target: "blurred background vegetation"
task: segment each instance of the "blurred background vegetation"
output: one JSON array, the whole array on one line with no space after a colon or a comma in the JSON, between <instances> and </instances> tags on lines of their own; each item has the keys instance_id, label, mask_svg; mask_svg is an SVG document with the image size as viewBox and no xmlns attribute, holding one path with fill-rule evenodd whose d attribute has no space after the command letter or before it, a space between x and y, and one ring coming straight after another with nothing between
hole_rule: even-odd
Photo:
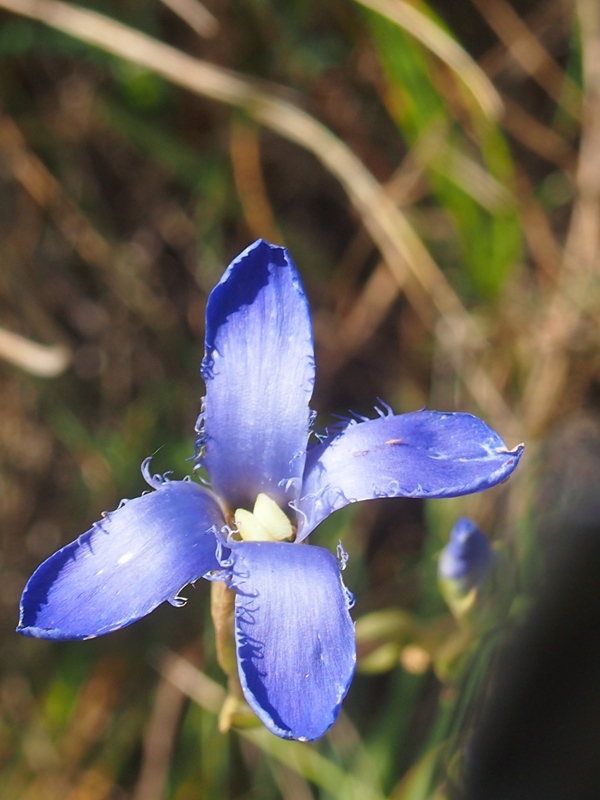
<instances>
[{"instance_id":1,"label":"blurred background vegetation","mask_svg":"<svg viewBox=\"0 0 600 800\"><path fill-rule=\"evenodd\" d=\"M86 0L76 6L45 0L0 0L0 718L0 800L193 800L197 798L450 800L462 796L465 754L494 675L493 662L508 632L517 625L568 525L598 519L600 359L600 11L596 0L409 0L246 0L242 2L183 0ZM153 469L187 475L202 387L199 375L206 298L230 259L259 236L287 246L301 271L313 309L318 373L314 404L324 425L330 412L372 414L377 396L402 412L424 407L473 412L485 418L511 446L526 440L526 458L509 483L480 496L425 504L409 500L375 501L339 512L315 534L314 541L333 548L341 537L350 558L345 580L357 597L359 670L339 720L322 741L309 745L281 742L259 728L221 734L216 727L224 680L215 661L206 587L189 588L186 608L163 607L132 627L93 642L60 644L24 639L14 634L20 591L37 564L121 500L143 491L140 461L154 452ZM472 516L494 541L503 560L472 613L458 620L448 612L436 583L436 559L458 514Z\"/></svg>"}]
</instances>

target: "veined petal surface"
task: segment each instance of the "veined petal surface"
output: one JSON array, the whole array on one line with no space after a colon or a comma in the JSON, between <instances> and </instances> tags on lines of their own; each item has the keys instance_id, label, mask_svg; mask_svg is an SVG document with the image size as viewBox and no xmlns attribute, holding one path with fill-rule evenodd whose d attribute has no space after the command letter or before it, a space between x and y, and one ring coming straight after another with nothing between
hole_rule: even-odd
<instances>
[{"instance_id":1,"label":"veined petal surface","mask_svg":"<svg viewBox=\"0 0 600 800\"><path fill-rule=\"evenodd\" d=\"M216 540L211 528L224 526L223 515L212 493L197 484L186 481L169 481L161 484L156 490L126 502L115 511L107 514L88 531L47 559L29 579L22 596L18 632L34 637L71 640L91 638L126 626L146 615L166 599L174 603L181 588L219 566L215 556Z\"/></svg>"},{"instance_id":2,"label":"veined petal surface","mask_svg":"<svg viewBox=\"0 0 600 800\"><path fill-rule=\"evenodd\" d=\"M308 450L301 496L297 504L299 515L299 540L304 538L332 512L352 502L381 497L443 498L467 494L487 489L506 479L517 466L524 447L508 450L502 439L479 418L465 413L449 413L423 410L396 416L389 416L349 425L343 432Z\"/></svg>"},{"instance_id":3,"label":"veined petal surface","mask_svg":"<svg viewBox=\"0 0 600 800\"><path fill-rule=\"evenodd\" d=\"M231 547L232 581L236 589L236 639L240 680L247 701L268 729L278 736L289 739L312 740L322 736L335 720L354 673L355 665L354 626L349 613L351 597L342 583L340 565L330 552L320 547L276 542L248 542Z\"/></svg>"},{"instance_id":4,"label":"veined petal surface","mask_svg":"<svg viewBox=\"0 0 600 800\"><path fill-rule=\"evenodd\" d=\"M298 273L286 249L258 240L232 262L209 297L206 315L206 352L201 373L206 384L206 396L201 422L201 435L204 445L203 463L206 467L214 490L233 509L240 507L251 509L258 494L263 491L282 507L297 497L304 466L310 418L308 406L314 382L314 356L309 309Z\"/></svg>"}]
</instances>

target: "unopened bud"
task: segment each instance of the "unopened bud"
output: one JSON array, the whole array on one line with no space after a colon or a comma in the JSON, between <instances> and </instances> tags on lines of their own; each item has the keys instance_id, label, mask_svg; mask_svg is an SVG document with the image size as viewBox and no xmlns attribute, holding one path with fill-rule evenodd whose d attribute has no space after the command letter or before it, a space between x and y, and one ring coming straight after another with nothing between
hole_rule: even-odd
<instances>
[{"instance_id":1,"label":"unopened bud","mask_svg":"<svg viewBox=\"0 0 600 800\"><path fill-rule=\"evenodd\" d=\"M491 565L493 557L493 551L486 537L472 521L466 518L460 518L453 527L449 542L441 552L438 564L438 573L440 578L455 583L459 589L465 592L480 584L485 577Z\"/></svg>"}]
</instances>

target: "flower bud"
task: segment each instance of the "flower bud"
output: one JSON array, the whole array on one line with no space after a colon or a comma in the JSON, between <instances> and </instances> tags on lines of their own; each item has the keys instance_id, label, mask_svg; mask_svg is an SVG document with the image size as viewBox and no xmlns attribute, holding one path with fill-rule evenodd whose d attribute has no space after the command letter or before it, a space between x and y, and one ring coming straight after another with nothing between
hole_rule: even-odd
<instances>
[{"instance_id":1,"label":"flower bud","mask_svg":"<svg viewBox=\"0 0 600 800\"><path fill-rule=\"evenodd\" d=\"M466 518L459 518L452 529L449 542L441 552L438 563L438 577L441 591L455 617L462 618L473 608L479 588L486 577L493 563L494 553L486 537L472 521Z\"/></svg>"},{"instance_id":2,"label":"flower bud","mask_svg":"<svg viewBox=\"0 0 600 800\"><path fill-rule=\"evenodd\" d=\"M440 578L454 583L463 591L467 591L480 584L486 575L492 563L493 552L487 538L472 521L466 518L459 518L454 526L450 535L450 541L441 552L438 564L438 574Z\"/></svg>"}]
</instances>

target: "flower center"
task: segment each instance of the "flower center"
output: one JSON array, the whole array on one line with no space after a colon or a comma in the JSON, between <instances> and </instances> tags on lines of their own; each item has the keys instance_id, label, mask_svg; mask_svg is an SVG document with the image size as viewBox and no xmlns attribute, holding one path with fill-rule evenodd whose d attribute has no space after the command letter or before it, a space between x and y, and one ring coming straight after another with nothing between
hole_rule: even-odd
<instances>
[{"instance_id":1,"label":"flower center","mask_svg":"<svg viewBox=\"0 0 600 800\"><path fill-rule=\"evenodd\" d=\"M288 541L294 538L295 531L289 519L277 504L267 494L259 493L256 499L253 512L240 508L235 511L234 520L238 533L243 541Z\"/></svg>"}]
</instances>

